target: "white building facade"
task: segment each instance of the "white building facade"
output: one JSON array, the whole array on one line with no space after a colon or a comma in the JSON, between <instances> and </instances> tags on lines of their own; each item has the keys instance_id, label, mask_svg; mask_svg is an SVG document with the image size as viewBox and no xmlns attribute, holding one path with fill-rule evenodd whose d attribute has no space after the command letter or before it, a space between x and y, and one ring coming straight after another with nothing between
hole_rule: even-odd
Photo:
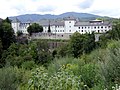
<instances>
[{"instance_id":1,"label":"white building facade","mask_svg":"<svg viewBox=\"0 0 120 90\"><path fill-rule=\"evenodd\" d=\"M50 24L51 33L56 34L72 34L76 32L78 32L82 34L95 32L96 33L104 33L112 29L112 24L110 22L106 21L104 22L100 20L93 20L85 22L78 21L74 18L73 17L69 17L65 19L60 21L42 21L42 20L39 22L34 22L37 23L42 26L43 26L43 32L41 33L48 33L48 28ZM12 22L12 27L14 30L15 34L19 31L20 31L24 34L28 34L27 29L32 23L30 22L24 22L24 23L19 21L18 19L14 20Z\"/></svg>"}]
</instances>

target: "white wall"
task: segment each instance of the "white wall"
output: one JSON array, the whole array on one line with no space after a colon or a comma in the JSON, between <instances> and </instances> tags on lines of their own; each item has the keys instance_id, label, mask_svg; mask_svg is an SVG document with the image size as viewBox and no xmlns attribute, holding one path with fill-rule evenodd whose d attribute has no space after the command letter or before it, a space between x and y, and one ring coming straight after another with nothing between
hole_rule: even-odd
<instances>
[{"instance_id":1,"label":"white wall","mask_svg":"<svg viewBox=\"0 0 120 90\"><path fill-rule=\"evenodd\" d=\"M75 21L73 20L66 20L65 23L65 33L72 33L76 32L74 25L75 25Z\"/></svg>"},{"instance_id":2,"label":"white wall","mask_svg":"<svg viewBox=\"0 0 120 90\"><path fill-rule=\"evenodd\" d=\"M12 27L14 31L14 32L16 35L19 29L20 31L20 29L19 25L20 27L20 23L12 23Z\"/></svg>"}]
</instances>

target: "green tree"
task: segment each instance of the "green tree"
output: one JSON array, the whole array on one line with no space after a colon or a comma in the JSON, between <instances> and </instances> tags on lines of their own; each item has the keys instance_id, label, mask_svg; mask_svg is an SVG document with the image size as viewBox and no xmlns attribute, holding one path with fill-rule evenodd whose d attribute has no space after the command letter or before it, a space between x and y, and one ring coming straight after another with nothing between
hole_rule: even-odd
<instances>
[{"instance_id":1,"label":"green tree","mask_svg":"<svg viewBox=\"0 0 120 90\"><path fill-rule=\"evenodd\" d=\"M50 33L51 32L50 25L49 23L48 29L48 33Z\"/></svg>"},{"instance_id":2,"label":"green tree","mask_svg":"<svg viewBox=\"0 0 120 90\"><path fill-rule=\"evenodd\" d=\"M74 57L78 57L83 54L86 53L88 53L92 51L95 47L95 38L94 33L90 34L85 33L87 34L81 34L77 32L76 32L71 36L69 44L69 51L72 53Z\"/></svg>"},{"instance_id":3,"label":"green tree","mask_svg":"<svg viewBox=\"0 0 120 90\"><path fill-rule=\"evenodd\" d=\"M20 31L18 31L17 34L18 37L24 34Z\"/></svg>"},{"instance_id":4,"label":"green tree","mask_svg":"<svg viewBox=\"0 0 120 90\"><path fill-rule=\"evenodd\" d=\"M3 19L3 22L7 22L7 23L11 24L11 20L7 17L4 21Z\"/></svg>"},{"instance_id":5,"label":"green tree","mask_svg":"<svg viewBox=\"0 0 120 90\"><path fill-rule=\"evenodd\" d=\"M32 33L36 33L41 32L43 31L43 27L36 23L34 23L28 27L27 30L31 37Z\"/></svg>"},{"instance_id":6,"label":"green tree","mask_svg":"<svg viewBox=\"0 0 120 90\"><path fill-rule=\"evenodd\" d=\"M0 58L3 50L3 48L2 43L0 38Z\"/></svg>"},{"instance_id":7,"label":"green tree","mask_svg":"<svg viewBox=\"0 0 120 90\"><path fill-rule=\"evenodd\" d=\"M1 23L3 24L0 24L0 37L2 42L3 48L3 49L7 49L11 44L11 43L15 42L14 30L12 28L10 23L8 23L8 19L6 22L6 20Z\"/></svg>"},{"instance_id":8,"label":"green tree","mask_svg":"<svg viewBox=\"0 0 120 90\"><path fill-rule=\"evenodd\" d=\"M50 51L47 41L40 40L38 41L37 42L37 52L38 60L37 58L36 62L41 64L45 64L51 60L52 60L52 53Z\"/></svg>"}]
</instances>

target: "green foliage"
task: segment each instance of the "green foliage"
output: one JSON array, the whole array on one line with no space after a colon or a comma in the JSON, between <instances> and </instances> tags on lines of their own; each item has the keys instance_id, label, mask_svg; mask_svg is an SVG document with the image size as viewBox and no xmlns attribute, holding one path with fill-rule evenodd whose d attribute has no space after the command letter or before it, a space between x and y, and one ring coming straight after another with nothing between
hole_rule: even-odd
<instances>
[{"instance_id":1,"label":"green foliage","mask_svg":"<svg viewBox=\"0 0 120 90\"><path fill-rule=\"evenodd\" d=\"M104 58L105 60L101 65L102 71L104 72L102 72L104 75L106 83L108 83L108 85L112 83L120 83L120 41L113 41L112 43L108 45L106 52L107 54L106 58Z\"/></svg>"},{"instance_id":2,"label":"green foliage","mask_svg":"<svg viewBox=\"0 0 120 90\"><path fill-rule=\"evenodd\" d=\"M67 72L71 72L71 71L73 72L75 76L81 76L81 81L90 88L94 88L94 87L98 88L99 85L102 89L103 88L103 84L99 70L100 70L99 67L99 65L91 60L92 61L87 60L85 61L84 59L76 59L68 57L64 57L66 58L62 58L54 60L53 61L53 62L49 64L48 69L48 73L49 75L53 75L55 73L59 72L59 68L61 68ZM86 63L86 61L89 61L89 62ZM87 59L89 58L84 58Z\"/></svg>"},{"instance_id":3,"label":"green foliage","mask_svg":"<svg viewBox=\"0 0 120 90\"><path fill-rule=\"evenodd\" d=\"M3 19L3 22L7 22L7 23L11 24L11 20L7 17L4 21Z\"/></svg>"},{"instance_id":4,"label":"green foliage","mask_svg":"<svg viewBox=\"0 0 120 90\"><path fill-rule=\"evenodd\" d=\"M16 72L17 68L12 68L8 67L10 68L4 68L0 69L0 89L3 90L16 90L17 89L20 82L19 81L18 73Z\"/></svg>"},{"instance_id":5,"label":"green foliage","mask_svg":"<svg viewBox=\"0 0 120 90\"><path fill-rule=\"evenodd\" d=\"M98 85L102 80L100 78L99 72L98 71L99 69L97 65L95 64L89 63L91 64L85 64L85 65L81 67L81 77L84 83L90 88L91 88Z\"/></svg>"},{"instance_id":6,"label":"green foliage","mask_svg":"<svg viewBox=\"0 0 120 90\"><path fill-rule=\"evenodd\" d=\"M3 51L3 48L2 43L0 38L0 57L1 59L1 55Z\"/></svg>"},{"instance_id":7,"label":"green foliage","mask_svg":"<svg viewBox=\"0 0 120 90\"><path fill-rule=\"evenodd\" d=\"M50 50L48 46L48 43L47 42L42 40L37 40L39 41L31 42L27 45L28 44L22 44L16 43L18 44L13 43L8 49L9 50L5 51L4 52L1 59L2 65L5 65L6 63L10 65L15 66L21 67L22 63L28 61L33 61L37 64L44 64L46 66L48 63L49 62L53 59L52 56L52 52L50 52Z\"/></svg>"},{"instance_id":8,"label":"green foliage","mask_svg":"<svg viewBox=\"0 0 120 90\"><path fill-rule=\"evenodd\" d=\"M46 64L51 61L49 60L52 60L52 53L51 53L47 42L42 40L39 40L36 42L37 46L37 52L38 60L37 58L36 62L42 64Z\"/></svg>"},{"instance_id":9,"label":"green foliage","mask_svg":"<svg viewBox=\"0 0 120 90\"><path fill-rule=\"evenodd\" d=\"M33 52L28 49L28 45L17 44L13 43L8 49L6 52L5 50L2 56L1 61L3 62L3 66L5 64L9 64L9 65L21 67L21 64L26 61L34 61L34 57L33 59L32 54L29 53Z\"/></svg>"},{"instance_id":10,"label":"green foliage","mask_svg":"<svg viewBox=\"0 0 120 90\"><path fill-rule=\"evenodd\" d=\"M84 84L81 82L80 75L79 77L77 76L73 76L75 75L71 72L67 72L63 70L60 71L51 76L47 76L49 75L47 74L45 69L43 67L39 67L41 68L37 68L33 73L32 71L32 76L29 81L28 83L29 85L29 89L32 90L34 89L35 90L35 89L40 90L82 90L80 89L84 88Z\"/></svg>"},{"instance_id":11,"label":"green foliage","mask_svg":"<svg viewBox=\"0 0 120 90\"><path fill-rule=\"evenodd\" d=\"M55 56L59 57L63 57L71 55L70 54L68 44L63 44L63 45L59 47L55 50L57 50L57 55Z\"/></svg>"},{"instance_id":12,"label":"green foliage","mask_svg":"<svg viewBox=\"0 0 120 90\"><path fill-rule=\"evenodd\" d=\"M64 64L66 66L68 64L75 64L75 65L79 64L79 59L75 59L72 57L66 57L62 58L58 58L60 59L56 58L49 64L47 68L48 68L48 72L50 75L55 73L59 71L59 67L60 69ZM77 71L76 70L76 72L77 72Z\"/></svg>"},{"instance_id":13,"label":"green foliage","mask_svg":"<svg viewBox=\"0 0 120 90\"><path fill-rule=\"evenodd\" d=\"M18 31L17 34L17 36L20 36L24 34L20 31Z\"/></svg>"},{"instance_id":14,"label":"green foliage","mask_svg":"<svg viewBox=\"0 0 120 90\"><path fill-rule=\"evenodd\" d=\"M92 51L95 47L95 38L94 33L90 34L85 33L87 34L81 34L77 32L75 33L71 36L69 46L70 46L69 49L71 53L72 53L74 57L78 57L83 54L86 53L88 53Z\"/></svg>"},{"instance_id":15,"label":"green foliage","mask_svg":"<svg viewBox=\"0 0 120 90\"><path fill-rule=\"evenodd\" d=\"M94 51L89 55L88 54L87 58L84 59L88 62L88 60L92 63L94 63L100 66L98 67L100 68L98 73L100 74L101 80L104 81L99 83L103 83L103 86L101 87L107 87L108 89L112 88L110 87L116 83L120 83L120 68L119 70L120 64L119 65L120 61L120 55L119 57L120 53L120 41L113 41L109 43L106 47L106 49L98 49Z\"/></svg>"},{"instance_id":16,"label":"green foliage","mask_svg":"<svg viewBox=\"0 0 120 90\"><path fill-rule=\"evenodd\" d=\"M36 33L41 32L43 31L43 27L36 23L34 23L28 27L27 30L31 37L32 33Z\"/></svg>"},{"instance_id":17,"label":"green foliage","mask_svg":"<svg viewBox=\"0 0 120 90\"><path fill-rule=\"evenodd\" d=\"M13 30L10 23L4 21L4 23L3 21L1 25L0 23L0 37L2 42L3 48L3 49L7 49L11 44L12 43L15 41L14 31Z\"/></svg>"},{"instance_id":18,"label":"green foliage","mask_svg":"<svg viewBox=\"0 0 120 90\"><path fill-rule=\"evenodd\" d=\"M113 21L112 30L111 30L107 32L101 36L100 37L99 46L105 48L106 48L107 44L107 42L109 42L111 40L119 40L120 38L120 19L115 20Z\"/></svg>"},{"instance_id":19,"label":"green foliage","mask_svg":"<svg viewBox=\"0 0 120 90\"><path fill-rule=\"evenodd\" d=\"M27 61L22 63L21 67L25 69L30 70L36 67L37 66L34 61Z\"/></svg>"}]
</instances>

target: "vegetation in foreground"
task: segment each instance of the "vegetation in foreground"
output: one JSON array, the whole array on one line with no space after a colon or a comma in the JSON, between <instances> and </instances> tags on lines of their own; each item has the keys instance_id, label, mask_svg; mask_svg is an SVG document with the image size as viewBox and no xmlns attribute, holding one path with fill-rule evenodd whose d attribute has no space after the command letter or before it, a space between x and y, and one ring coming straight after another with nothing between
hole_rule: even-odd
<instances>
[{"instance_id":1,"label":"vegetation in foreground","mask_svg":"<svg viewBox=\"0 0 120 90\"><path fill-rule=\"evenodd\" d=\"M68 43L64 45L61 47L57 48L53 51L49 48L47 40L40 40L30 41L27 43L22 44L18 42L15 42L14 39L7 44L7 46L4 46L4 38L2 38L5 32L1 32L1 31L5 30L12 31L12 29L11 28L7 29L6 30L7 27L2 24L1 23L2 27L0 28L0 54L1 52L0 59L0 89L3 90L57 90L109 90L115 90L119 89L120 81L120 36L119 27L120 21L118 20L113 27L113 29L102 36L100 37L100 41L98 42L94 42L94 33L90 34L86 34L82 35L77 32L72 36ZM6 25L9 27L10 22L7 19L2 23L7 23ZM9 34L13 37L14 35Z\"/></svg>"}]
</instances>

